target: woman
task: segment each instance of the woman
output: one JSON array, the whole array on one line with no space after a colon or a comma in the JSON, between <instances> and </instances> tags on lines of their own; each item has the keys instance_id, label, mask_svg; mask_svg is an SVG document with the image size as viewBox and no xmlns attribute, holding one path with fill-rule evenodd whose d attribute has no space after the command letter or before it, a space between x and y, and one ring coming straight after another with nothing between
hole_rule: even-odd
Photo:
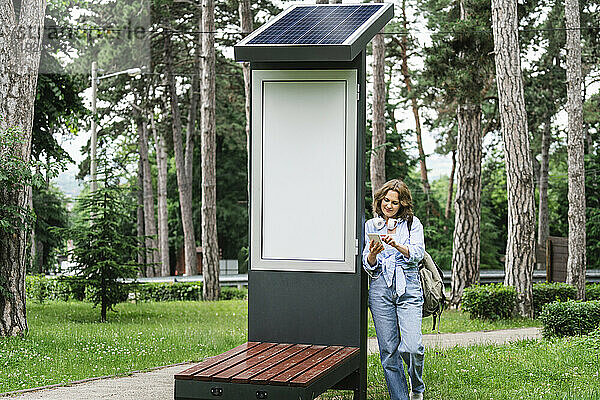
<instances>
[{"instance_id":1,"label":"woman","mask_svg":"<svg viewBox=\"0 0 600 400\"><path fill-rule=\"evenodd\" d=\"M424 359L424 350L421 331L423 296L418 273L418 264L425 252L423 227L418 218L413 216L412 195L406 184L399 180L392 180L385 183L375 194L373 201L373 212L375 218L368 220L365 225L365 248L363 252L363 266L370 276L369 303L375 326L379 347L381 360L391 400L422 400L425 387L422 378ZM411 386L410 398L402 360L407 364ZM383 243L368 239L368 233L378 233Z\"/></svg>"}]
</instances>

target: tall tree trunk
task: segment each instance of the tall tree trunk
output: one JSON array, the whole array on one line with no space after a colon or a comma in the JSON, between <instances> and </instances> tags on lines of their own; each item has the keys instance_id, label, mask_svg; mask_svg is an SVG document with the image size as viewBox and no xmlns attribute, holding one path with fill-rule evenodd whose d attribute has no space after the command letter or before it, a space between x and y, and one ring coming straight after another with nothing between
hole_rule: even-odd
<instances>
[{"instance_id":1,"label":"tall tree trunk","mask_svg":"<svg viewBox=\"0 0 600 400\"><path fill-rule=\"evenodd\" d=\"M14 151L26 162L30 161L34 104L46 4L46 0L23 0L17 16L13 0L0 0L0 130L15 128L21 131L23 138L23 145ZM11 233L0 230L0 337L22 335L28 330L26 315L25 284L28 243L27 227L23 225ZM26 208L29 201L29 191L24 187L12 193L0 187L0 204Z\"/></svg>"},{"instance_id":2,"label":"tall tree trunk","mask_svg":"<svg viewBox=\"0 0 600 400\"><path fill-rule=\"evenodd\" d=\"M569 209L568 216L569 228L568 241L569 255L567 265L567 275L566 282L576 287L578 299L585 299L586 251L585 178L584 159L584 145L582 99L582 85L580 25L579 4L578 0L565 0L566 39L567 85L568 142L568 193Z\"/></svg>"},{"instance_id":3,"label":"tall tree trunk","mask_svg":"<svg viewBox=\"0 0 600 400\"><path fill-rule=\"evenodd\" d=\"M146 253L146 277L152 277L156 276L155 266L158 262L158 257L156 257L157 248L156 235L156 224L151 172L149 160L147 125L145 119L146 113L142 111L138 111L136 121L139 138L139 153L142 169L142 185L144 216L145 247Z\"/></svg>"},{"instance_id":4,"label":"tall tree trunk","mask_svg":"<svg viewBox=\"0 0 600 400\"><path fill-rule=\"evenodd\" d=\"M170 276L169 248L168 239L168 220L167 197L167 155L166 140L162 132L157 132L155 124L154 115L151 115L151 127L156 145L157 171L157 180L158 232L158 245L161 276Z\"/></svg>"},{"instance_id":5,"label":"tall tree trunk","mask_svg":"<svg viewBox=\"0 0 600 400\"><path fill-rule=\"evenodd\" d=\"M219 277L219 258L217 234L216 205L216 138L215 115L215 59L214 36L215 27L214 16L214 0L202 0L202 29L205 33L202 37L203 64L202 73L202 113L201 117L202 125L202 149L201 153L202 183L202 263L204 279L203 292L204 299L211 301L218 300L220 294Z\"/></svg>"},{"instance_id":6,"label":"tall tree trunk","mask_svg":"<svg viewBox=\"0 0 600 400\"><path fill-rule=\"evenodd\" d=\"M370 161L370 176L373 195L385 182L386 177L385 168L385 145L386 141L385 110L385 44L383 35L380 33L373 38L373 84L372 145Z\"/></svg>"},{"instance_id":7,"label":"tall tree trunk","mask_svg":"<svg viewBox=\"0 0 600 400\"><path fill-rule=\"evenodd\" d=\"M458 155L457 184L455 203L455 225L453 241L452 273L451 286L451 305L458 305L462 299L463 289L479 281L480 257L480 230L481 166L482 150L481 127L481 109L479 104L467 104L458 105L457 113L458 127L457 150Z\"/></svg>"},{"instance_id":8,"label":"tall tree trunk","mask_svg":"<svg viewBox=\"0 0 600 400\"><path fill-rule=\"evenodd\" d=\"M173 138L176 167L177 179L184 237L185 271L185 275L194 275L198 274L197 263L195 235L192 216L192 204L189 200L193 196L187 191L191 191L191 184L188 183L188 177L186 172L182 139L182 126L181 117L176 89L175 80L173 75L171 62L172 58L172 45L170 35L165 33L164 41L165 59L165 67L169 90L172 116Z\"/></svg>"},{"instance_id":9,"label":"tall tree trunk","mask_svg":"<svg viewBox=\"0 0 600 400\"><path fill-rule=\"evenodd\" d=\"M541 156L539 176L539 199L538 222L538 240L537 242L539 246L544 246L549 235L549 222L548 199L548 184L549 162L549 154L550 142L551 126L549 122L546 122L541 134Z\"/></svg>"},{"instance_id":10,"label":"tall tree trunk","mask_svg":"<svg viewBox=\"0 0 600 400\"><path fill-rule=\"evenodd\" d=\"M452 162L451 166L451 170L449 178L449 183L448 187L447 200L445 210L445 219L448 220L450 216L452 204L454 188L454 179L456 167L456 150L452 150L452 154L451 158Z\"/></svg>"},{"instance_id":11,"label":"tall tree trunk","mask_svg":"<svg viewBox=\"0 0 600 400\"><path fill-rule=\"evenodd\" d=\"M402 62L401 69L408 95L411 101L411 106L413 115L415 122L415 128L419 157L421 180L423 190L429 203L430 185L428 181L428 176L426 164L426 158L423 147L422 138L422 132L419 114L419 107L416 96L413 92L412 87L411 77L408 65L408 35L402 35L400 46ZM403 0L401 9L402 15L402 20L404 31L408 33L408 24L406 14L406 1Z\"/></svg>"},{"instance_id":12,"label":"tall tree trunk","mask_svg":"<svg viewBox=\"0 0 600 400\"><path fill-rule=\"evenodd\" d=\"M143 167L141 157L138 162L137 185L137 215L136 213L137 221L137 234L140 240L145 236L144 215L144 208L143 185ZM147 273L146 268L146 259L147 253L145 252L139 251L137 255L137 261L141 268L140 273L141 276L146 276Z\"/></svg>"},{"instance_id":13,"label":"tall tree trunk","mask_svg":"<svg viewBox=\"0 0 600 400\"><path fill-rule=\"evenodd\" d=\"M532 165L523 90L517 26L517 3L510 0L492 0L492 21L494 41L495 58L501 127L504 141L507 175L508 211L508 236L505 267L505 284L515 286L518 297L517 312L524 317L532 317L532 279L534 259L535 228L535 216Z\"/></svg>"},{"instance_id":14,"label":"tall tree trunk","mask_svg":"<svg viewBox=\"0 0 600 400\"><path fill-rule=\"evenodd\" d=\"M245 128L246 132L247 163L248 181L247 187L248 193L248 198L249 200L250 182L250 177L249 173L250 169L250 126L251 116L250 112L251 98L250 85L251 81L250 70L250 63L247 62L242 63L242 68L244 80L245 106L246 124ZM251 7L251 0L239 0L239 10L242 34L245 36L253 31L253 17Z\"/></svg>"}]
</instances>

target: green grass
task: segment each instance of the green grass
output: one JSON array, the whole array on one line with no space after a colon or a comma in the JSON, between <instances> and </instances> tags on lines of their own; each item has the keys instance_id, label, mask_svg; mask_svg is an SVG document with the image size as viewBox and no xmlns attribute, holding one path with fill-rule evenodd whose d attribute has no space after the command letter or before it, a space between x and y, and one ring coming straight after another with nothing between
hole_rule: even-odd
<instances>
[{"instance_id":1,"label":"green grass","mask_svg":"<svg viewBox=\"0 0 600 400\"><path fill-rule=\"evenodd\" d=\"M427 386L425 399L433 400L600 400L600 334L593 338L573 338L546 340L526 340L504 345L483 345L426 351L424 379ZM370 355L368 359L368 400L389 400L382 369L378 355ZM321 396L322 399L353 399L349 392L330 392Z\"/></svg>"},{"instance_id":2,"label":"green grass","mask_svg":"<svg viewBox=\"0 0 600 400\"><path fill-rule=\"evenodd\" d=\"M470 319L469 314L457 310L452 309L443 312L439 326L435 329L441 333L453 333L505 329L529 327L541 327L541 323L537 320L521 318L516 318L504 320L491 321L476 319ZM422 331L424 334L433 333L432 328L432 317L423 318ZM369 313L369 319L368 334L371 338L375 336L375 331L370 310Z\"/></svg>"},{"instance_id":3,"label":"green grass","mask_svg":"<svg viewBox=\"0 0 600 400\"><path fill-rule=\"evenodd\" d=\"M122 374L127 372L186 361L198 361L205 357L221 353L242 343L247 340L247 302L238 300L211 302L199 302L124 303L116 306L117 313L109 313L109 323L97 323L99 312L88 303L76 302L52 302L44 304L27 303L29 332L24 338L0 339L0 393L4 392L101 376Z\"/></svg>"},{"instance_id":4,"label":"green grass","mask_svg":"<svg viewBox=\"0 0 600 400\"><path fill-rule=\"evenodd\" d=\"M74 302L54 302L42 304L28 303L29 334L23 338L0 339L0 392L10 391L100 376L121 374L184 361L197 361L205 357L218 354L246 341L247 323L247 301L234 300L215 302L174 302L121 304L116 307L118 312L109 314L109 323L98 324L98 311L88 303ZM591 337L518 342L510 345L427 350L424 379L427 385L427 400L509 400L518 399L583 400L600 400L600 333ZM465 315L452 309L444 313L441 332L455 332L537 325L537 321L523 320L492 322L471 320ZM368 357L369 400L388 400L388 396L378 355ZM351 398L347 392L330 392L321 398ZM426 318L424 331L429 333L431 320Z\"/></svg>"}]
</instances>

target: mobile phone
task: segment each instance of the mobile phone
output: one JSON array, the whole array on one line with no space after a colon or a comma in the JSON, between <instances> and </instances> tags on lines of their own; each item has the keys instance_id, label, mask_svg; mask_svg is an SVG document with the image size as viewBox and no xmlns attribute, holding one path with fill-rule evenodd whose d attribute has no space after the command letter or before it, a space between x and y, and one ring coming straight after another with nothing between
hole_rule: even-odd
<instances>
[{"instance_id":1,"label":"mobile phone","mask_svg":"<svg viewBox=\"0 0 600 400\"><path fill-rule=\"evenodd\" d=\"M382 240L380 235L376 233L369 233L367 234L369 238L369 239L375 241L375 242L383 244Z\"/></svg>"}]
</instances>

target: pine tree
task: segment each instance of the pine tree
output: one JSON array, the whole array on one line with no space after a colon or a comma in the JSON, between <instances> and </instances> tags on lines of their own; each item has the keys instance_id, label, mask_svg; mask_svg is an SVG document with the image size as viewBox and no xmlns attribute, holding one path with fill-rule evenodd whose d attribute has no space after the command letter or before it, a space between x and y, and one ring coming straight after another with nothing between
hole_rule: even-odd
<instances>
[{"instance_id":1,"label":"pine tree","mask_svg":"<svg viewBox=\"0 0 600 400\"><path fill-rule=\"evenodd\" d=\"M76 274L84 280L90 291L91 300L95 305L99 305L101 310L100 317L101 322L107 322L107 311L113 310L114 305L125 300L128 292L121 280L136 277L139 265L136 261L136 255L144 250L138 238L132 235L127 235L121 228L130 215L130 209L124 197L129 188L119 185L119 177L111 177L112 170L107 169L103 172L104 177L96 191L81 197L78 205L85 216L82 220L77 221L67 232L73 240L74 247L72 251L73 259L76 265Z\"/></svg>"}]
</instances>

